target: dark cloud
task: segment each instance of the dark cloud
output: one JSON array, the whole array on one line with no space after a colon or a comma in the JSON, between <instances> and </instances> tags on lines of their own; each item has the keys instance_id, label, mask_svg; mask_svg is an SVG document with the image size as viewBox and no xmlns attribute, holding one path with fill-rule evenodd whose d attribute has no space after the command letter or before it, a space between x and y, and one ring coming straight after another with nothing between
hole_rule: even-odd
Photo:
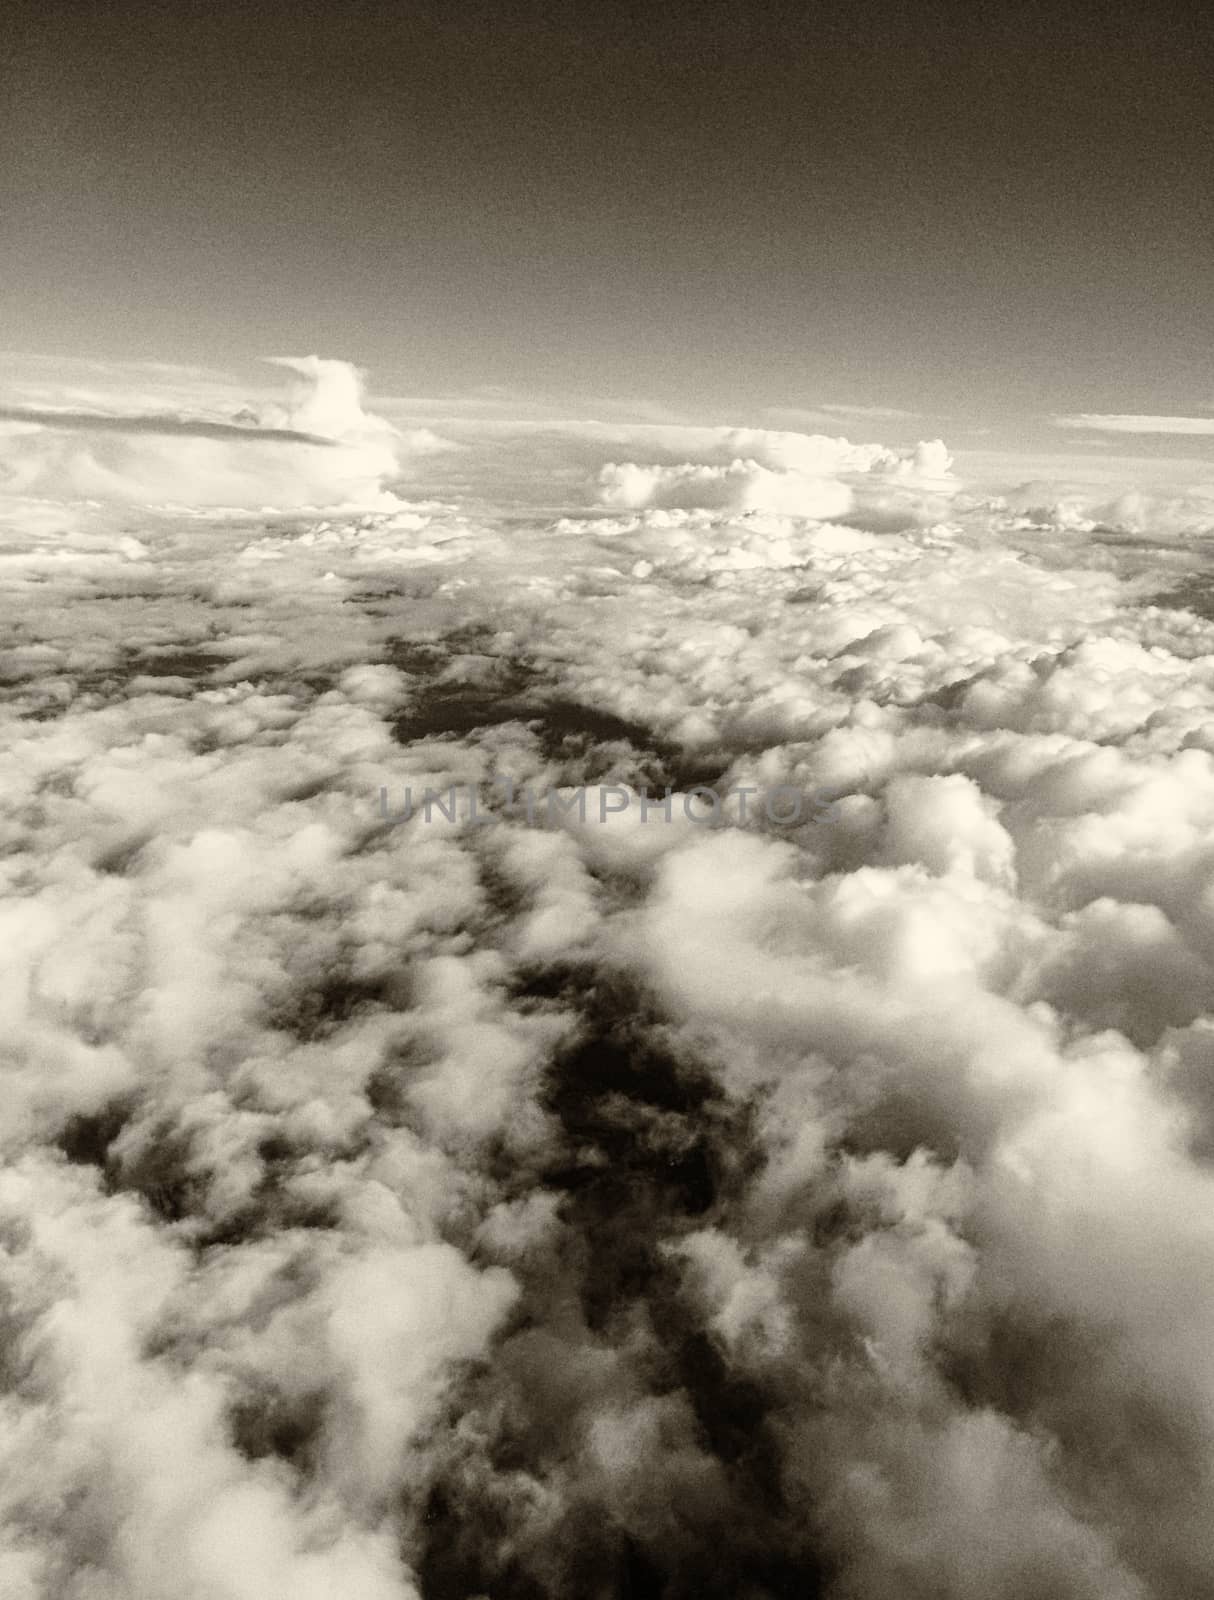
<instances>
[{"instance_id":1,"label":"dark cloud","mask_svg":"<svg viewBox=\"0 0 1214 1600\"><path fill-rule=\"evenodd\" d=\"M334 439L285 428L264 427L254 422L221 422L198 418L151 415L124 415L0 405L0 420L68 431L195 438L217 440L241 439L332 447L337 443Z\"/></svg>"}]
</instances>

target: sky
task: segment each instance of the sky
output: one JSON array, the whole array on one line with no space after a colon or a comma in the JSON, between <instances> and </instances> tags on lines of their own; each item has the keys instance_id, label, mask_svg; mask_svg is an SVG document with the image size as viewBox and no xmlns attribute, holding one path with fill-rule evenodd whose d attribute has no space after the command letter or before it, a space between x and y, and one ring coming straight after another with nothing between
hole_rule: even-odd
<instances>
[{"instance_id":1,"label":"sky","mask_svg":"<svg viewBox=\"0 0 1214 1600\"><path fill-rule=\"evenodd\" d=\"M1214 576L1214 417L1207 251L1213 172L1206 38L1164 11L674 5L42 4L8 24L0 109L0 1596L12 1600L1026 1600L1182 1600L1214 1594Z\"/></svg>"},{"instance_id":2,"label":"sky","mask_svg":"<svg viewBox=\"0 0 1214 1600\"><path fill-rule=\"evenodd\" d=\"M594 397L714 420L745 420L763 407L880 406L941 416L953 436L989 427L1000 444L1033 444L1048 413L1214 416L1208 254L1214 210L1210 29L1195 8L1021 5L1002 14L968 5L669 4L277 3L158 4L127 0L97 6L21 3L0 66L0 240L5 282L0 349L44 354L211 363L313 348L370 366L385 393Z\"/></svg>"}]
</instances>

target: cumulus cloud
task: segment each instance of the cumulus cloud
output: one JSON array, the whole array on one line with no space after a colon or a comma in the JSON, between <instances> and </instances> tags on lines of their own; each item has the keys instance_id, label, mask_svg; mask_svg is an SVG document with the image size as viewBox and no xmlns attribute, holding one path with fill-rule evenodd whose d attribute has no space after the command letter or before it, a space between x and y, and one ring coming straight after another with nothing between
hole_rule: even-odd
<instances>
[{"instance_id":1,"label":"cumulus cloud","mask_svg":"<svg viewBox=\"0 0 1214 1600\"><path fill-rule=\"evenodd\" d=\"M609 464L603 468L599 480L603 504L633 510L654 507L689 509L705 508L738 512L771 511L816 518L827 518L848 512L853 504L852 492L846 485L829 479L816 479L795 471L774 472L752 460L738 459L726 466L685 464L672 467Z\"/></svg>"},{"instance_id":2,"label":"cumulus cloud","mask_svg":"<svg viewBox=\"0 0 1214 1600\"><path fill-rule=\"evenodd\" d=\"M1091 534L1101 529L1130 534L1145 534L1161 539L1203 534L1214 526L1214 480L1172 485L1159 484L1118 486L1112 493L1108 484L1071 486L1057 480L1045 479L1024 483L1010 493L986 502L994 520L1013 533L1017 528L1040 527L1079 534Z\"/></svg>"},{"instance_id":3,"label":"cumulus cloud","mask_svg":"<svg viewBox=\"0 0 1214 1600\"><path fill-rule=\"evenodd\" d=\"M1199 551L1115 540L1050 485L998 501L959 487L938 441L908 452L764 430L705 430L610 464L619 440L583 436L559 504L543 451L526 516L471 497L264 518L141 508L138 519L54 497L50 475L0 505L0 599L14 621L1 651L0 1025L5 1042L0 1119L0 1588L24 1600L230 1600L623 1594L1139 1600L1212 1588L1206 1485L1214 1476L1212 1171L1214 1144L1214 622ZM353 371L307 360L284 403L231 426L317 433L323 457L398 447L365 414ZM223 437L194 441L223 452L312 448ZM773 817L762 796L778 789L817 802ZM712 815L708 788L752 795Z\"/></svg>"},{"instance_id":4,"label":"cumulus cloud","mask_svg":"<svg viewBox=\"0 0 1214 1600\"><path fill-rule=\"evenodd\" d=\"M295 428L337 440L393 431L380 419L368 416L363 409L363 379L358 369L348 362L322 359L313 355L302 358L282 357L270 359L294 375L292 386L283 410L284 420Z\"/></svg>"},{"instance_id":5,"label":"cumulus cloud","mask_svg":"<svg viewBox=\"0 0 1214 1600\"><path fill-rule=\"evenodd\" d=\"M0 411L0 491L44 498L241 508L343 505L384 506L394 503L385 485L400 472L402 460L410 449L423 451L440 446L437 436L425 434L404 441L388 423L363 411L361 376L349 363L311 357L278 361L294 374L287 402L224 420L203 416L90 412L68 407L7 407Z\"/></svg>"},{"instance_id":6,"label":"cumulus cloud","mask_svg":"<svg viewBox=\"0 0 1214 1600\"><path fill-rule=\"evenodd\" d=\"M860 502L870 506L896 488L927 489L946 494L959 487L951 474L952 459L941 440L920 443L911 453L894 452L878 445L853 445L843 438L749 429L721 429L708 441L711 455L735 453L729 460L664 464L608 463L598 476L600 498L606 506L631 510L658 509L702 509L732 513L767 512L820 520L846 515Z\"/></svg>"}]
</instances>

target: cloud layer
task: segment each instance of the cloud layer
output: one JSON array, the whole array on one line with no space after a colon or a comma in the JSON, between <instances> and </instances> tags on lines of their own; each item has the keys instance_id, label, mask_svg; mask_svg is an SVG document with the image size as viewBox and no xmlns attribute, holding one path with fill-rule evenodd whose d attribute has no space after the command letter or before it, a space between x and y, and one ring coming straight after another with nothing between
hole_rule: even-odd
<instances>
[{"instance_id":1,"label":"cloud layer","mask_svg":"<svg viewBox=\"0 0 1214 1600\"><path fill-rule=\"evenodd\" d=\"M367 475L319 480L293 442L199 440L252 479L280 452L300 496L362 482L373 502L351 512L208 516L59 504L51 471L0 505L4 839L0 1221L0 1591L27 1600L290 1600L601 1596L1136 1600L1210 1590L1214 1205L1214 602L1199 558L1180 540L1120 543L1051 485L995 501L955 483L943 445L905 452L761 430L701 430L612 462L618 440L582 437L560 512L499 515L480 500L378 504L381 439L348 369L302 362L295 396L241 425L321 433ZM795 822L694 822L680 799L702 784L828 790L838 799ZM538 826L504 779L520 790L672 789L672 818L570 807ZM397 815L406 790L494 794L488 817ZM182 443L123 441L123 482L150 494Z\"/></svg>"}]
</instances>

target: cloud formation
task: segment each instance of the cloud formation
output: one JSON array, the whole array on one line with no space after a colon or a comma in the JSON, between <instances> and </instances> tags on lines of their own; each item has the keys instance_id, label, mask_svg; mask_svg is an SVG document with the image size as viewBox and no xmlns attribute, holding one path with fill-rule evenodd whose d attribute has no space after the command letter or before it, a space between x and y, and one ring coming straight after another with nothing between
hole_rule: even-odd
<instances>
[{"instance_id":1,"label":"cloud formation","mask_svg":"<svg viewBox=\"0 0 1214 1600\"><path fill-rule=\"evenodd\" d=\"M1205 1593L1214 1583L1205 1487L1214 1474L1213 1174L1214 605L1200 556L1177 538L1142 549L1103 534L1053 485L995 502L952 483L942 444L907 453L754 430L707 430L636 466L579 463L559 512L501 515L475 499L265 518L64 506L43 494L0 502L0 601L12 621L3 649L0 1186L0 1590L23 1600L216 1600L610 1596L1132 1600ZM369 435L352 378L305 362L298 395L253 425ZM690 820L680 799L703 785L832 791L836 803L779 826L758 807L717 827ZM612 809L528 819L523 791L650 790L657 814ZM378 797L457 786L495 795L483 814L384 815ZM808 511L848 490L848 522Z\"/></svg>"},{"instance_id":2,"label":"cloud formation","mask_svg":"<svg viewBox=\"0 0 1214 1600\"><path fill-rule=\"evenodd\" d=\"M255 421L226 423L193 418L156 415L130 415L17 406L0 406L0 421L72 431L129 434L143 434L214 439L252 439L270 442L331 445L337 441L332 438L288 428L259 427Z\"/></svg>"},{"instance_id":3,"label":"cloud formation","mask_svg":"<svg viewBox=\"0 0 1214 1600\"><path fill-rule=\"evenodd\" d=\"M607 506L629 510L666 509L727 511L732 513L767 512L821 520L847 515L860 500L871 503L880 490L896 487L928 489L946 495L960 487L951 474L952 460L942 440L919 443L913 452L895 452L878 445L854 445L844 438L749 429L720 429L707 439L709 459L668 464L608 463L599 474L600 499Z\"/></svg>"},{"instance_id":4,"label":"cloud formation","mask_svg":"<svg viewBox=\"0 0 1214 1600\"><path fill-rule=\"evenodd\" d=\"M295 374L287 401L233 421L205 417L97 413L69 408L10 406L0 409L0 485L6 491L47 499L78 499L200 507L387 506L385 485L399 473L406 443L389 424L363 411L361 377L349 363L308 358L278 361Z\"/></svg>"},{"instance_id":5,"label":"cloud formation","mask_svg":"<svg viewBox=\"0 0 1214 1600\"><path fill-rule=\"evenodd\" d=\"M1105 432L1143 434L1205 435L1214 434L1214 417L1199 417L1117 414L1075 414L1054 416L1051 420L1056 427Z\"/></svg>"}]
</instances>

